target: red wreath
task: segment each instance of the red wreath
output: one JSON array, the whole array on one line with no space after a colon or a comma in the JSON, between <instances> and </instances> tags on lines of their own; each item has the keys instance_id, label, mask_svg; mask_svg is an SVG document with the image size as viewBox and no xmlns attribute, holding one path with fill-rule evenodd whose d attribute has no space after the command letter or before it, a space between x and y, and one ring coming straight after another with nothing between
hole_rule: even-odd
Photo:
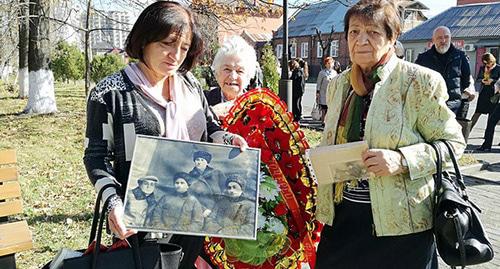
<instances>
[{"instance_id":1,"label":"red wreath","mask_svg":"<svg viewBox=\"0 0 500 269\"><path fill-rule=\"evenodd\" d=\"M246 93L238 98L225 119L223 125L227 131L238 134L245 138L250 147L261 148L261 161L266 165L267 171L279 185L281 194L285 203L278 204L274 209L275 216L286 216L288 231L288 243L284 249L260 265L247 264L227 255L223 238L207 238L205 242L205 250L209 255L212 262L221 268L301 268L301 263L308 263L312 269L315 263L315 247L319 241L320 223L316 221L315 217L317 186L313 180L305 163L304 153L309 147L297 123L293 121L293 117L279 97L267 89L256 89Z\"/></svg>"}]
</instances>

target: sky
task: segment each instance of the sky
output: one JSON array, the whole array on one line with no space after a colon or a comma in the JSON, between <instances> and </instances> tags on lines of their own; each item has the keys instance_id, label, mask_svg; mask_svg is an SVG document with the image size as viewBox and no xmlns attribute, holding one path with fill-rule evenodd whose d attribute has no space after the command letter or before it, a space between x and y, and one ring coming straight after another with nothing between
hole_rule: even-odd
<instances>
[{"instance_id":1,"label":"sky","mask_svg":"<svg viewBox=\"0 0 500 269\"><path fill-rule=\"evenodd\" d=\"M456 4L457 0L419 0L420 2L429 8L429 11L425 11L424 14L429 18L430 18L444 11L450 7L455 6L456 6ZM276 0L275 2L282 5L283 1L281 0ZM293 0L289 0L288 3L294 3L298 1ZM306 0L300 0L297 2L309 2ZM288 13L292 13L294 12L290 12Z\"/></svg>"}]
</instances>

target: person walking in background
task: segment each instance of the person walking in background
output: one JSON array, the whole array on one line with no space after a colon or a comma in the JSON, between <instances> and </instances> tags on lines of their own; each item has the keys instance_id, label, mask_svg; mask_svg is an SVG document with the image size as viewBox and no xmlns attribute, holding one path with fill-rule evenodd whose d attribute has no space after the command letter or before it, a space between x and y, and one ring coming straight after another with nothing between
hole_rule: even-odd
<instances>
[{"instance_id":1,"label":"person walking in background","mask_svg":"<svg viewBox=\"0 0 500 269\"><path fill-rule=\"evenodd\" d=\"M309 74L308 64L305 60L301 58L298 58L296 59L299 64L299 65L303 72L304 76L304 83L308 80Z\"/></svg>"},{"instance_id":2,"label":"person walking in background","mask_svg":"<svg viewBox=\"0 0 500 269\"><path fill-rule=\"evenodd\" d=\"M491 151L495 130L496 126L500 119L500 80L497 80L494 86L495 91L494 95L491 99L494 106L488 118L487 126L485 132L485 140L482 145L478 149L479 151L483 151L487 152Z\"/></svg>"},{"instance_id":3,"label":"person walking in background","mask_svg":"<svg viewBox=\"0 0 500 269\"><path fill-rule=\"evenodd\" d=\"M244 39L239 36L229 36L222 44L215 56L212 64L212 68L219 86L211 91L205 91L205 95L209 104L213 109L219 119L223 119L233 104L232 101L245 92L248 85L256 73L256 66L257 60L255 50Z\"/></svg>"},{"instance_id":4,"label":"person walking in background","mask_svg":"<svg viewBox=\"0 0 500 269\"><path fill-rule=\"evenodd\" d=\"M495 91L494 86L500 76L500 66L496 64L496 60L494 56L490 53L485 53L482 57L483 66L481 66L478 74L477 81L479 81L481 86L477 103L475 112L471 120L471 130L477 122L479 118L482 114L486 114L490 115L495 107L495 104L491 102L491 98L494 94Z\"/></svg>"},{"instance_id":5,"label":"person walking in background","mask_svg":"<svg viewBox=\"0 0 500 269\"><path fill-rule=\"evenodd\" d=\"M151 4L142 11L128 36L126 43L126 52L131 58L138 59L138 63L131 63L121 70L105 78L92 89L88 96L84 163L89 177L97 192L110 183L115 187L106 189L103 194L103 201L109 201L107 210L109 228L114 235L122 239L133 235L137 231L125 228L124 217L123 198L129 175L136 135L140 134L189 141L209 141L237 145L243 150L248 146L241 136L223 131L211 111L202 92L203 90L190 71L202 54L203 43L192 12L181 4L170 1L159 1ZM180 268L191 268L202 249L203 237L180 235L174 235L170 241L182 246L184 255ZM141 233L138 237L142 238L147 234Z\"/></svg>"},{"instance_id":6,"label":"person walking in background","mask_svg":"<svg viewBox=\"0 0 500 269\"><path fill-rule=\"evenodd\" d=\"M317 80L316 89L316 101L319 105L321 109L321 120L323 123L328 108L326 103L327 91L329 82L338 74L333 68L335 60L329 56L323 60L324 68L319 72Z\"/></svg>"},{"instance_id":7,"label":"person walking in background","mask_svg":"<svg viewBox=\"0 0 500 269\"><path fill-rule=\"evenodd\" d=\"M432 229L433 222L432 209L434 194L435 155L432 146L427 143L439 140L445 140L451 143L455 154L461 155L466 145L455 116L446 105L446 84L442 77L435 72L396 57L393 44L401 32L401 22L398 9L393 1L379 0L361 0L348 10L343 20L352 67L336 77L329 83L328 110L320 147L365 140L370 148L360 156L371 176L352 181L318 185L317 219L325 223L318 247L316 269L335 268L343 269L384 268L429 269L437 268L437 257Z\"/></svg>"},{"instance_id":8,"label":"person walking in background","mask_svg":"<svg viewBox=\"0 0 500 269\"><path fill-rule=\"evenodd\" d=\"M303 70L300 66L297 60L292 60L288 63L291 71L290 79L292 80L292 111L295 121L300 121L302 113L302 106L301 102L302 98L305 88L305 79Z\"/></svg>"},{"instance_id":9,"label":"person walking in background","mask_svg":"<svg viewBox=\"0 0 500 269\"><path fill-rule=\"evenodd\" d=\"M335 73L340 74L342 71L341 65L339 61L335 61L334 66L334 68L333 69L337 72Z\"/></svg>"},{"instance_id":10,"label":"person walking in background","mask_svg":"<svg viewBox=\"0 0 500 269\"><path fill-rule=\"evenodd\" d=\"M463 105L462 100L461 94L468 88L471 82L470 77L471 73L468 59L464 52L454 47L454 46L451 42L452 35L448 27L440 26L434 29L432 38L433 46L428 50L417 57L415 63L434 70L441 74L446 83L448 95L447 105L457 116L460 115L462 117L467 114L467 111L463 111L463 107L469 107Z\"/></svg>"}]
</instances>

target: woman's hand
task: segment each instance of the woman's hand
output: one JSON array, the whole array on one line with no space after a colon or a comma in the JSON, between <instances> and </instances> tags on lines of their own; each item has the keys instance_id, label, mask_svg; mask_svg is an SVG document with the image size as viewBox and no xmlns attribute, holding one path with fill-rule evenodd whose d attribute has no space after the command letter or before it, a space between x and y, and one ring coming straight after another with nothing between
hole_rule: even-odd
<instances>
[{"instance_id":1,"label":"woman's hand","mask_svg":"<svg viewBox=\"0 0 500 269\"><path fill-rule=\"evenodd\" d=\"M113 234L121 239L124 239L132 235L137 233L137 231L133 229L126 229L125 225L123 221L124 217L124 209L122 205L118 204L112 209L111 210L108 215L108 221L109 227L111 231Z\"/></svg>"},{"instance_id":2,"label":"woman's hand","mask_svg":"<svg viewBox=\"0 0 500 269\"><path fill-rule=\"evenodd\" d=\"M493 79L483 80L485 79L482 80L483 84L487 85L491 85L491 84L493 81Z\"/></svg>"},{"instance_id":3,"label":"woman's hand","mask_svg":"<svg viewBox=\"0 0 500 269\"><path fill-rule=\"evenodd\" d=\"M377 176L390 176L399 174L404 172L406 170L402 165L402 159L404 158L401 153L392 150L380 149L371 149L366 151L362 154L362 158L365 165L369 171Z\"/></svg>"},{"instance_id":4,"label":"woman's hand","mask_svg":"<svg viewBox=\"0 0 500 269\"><path fill-rule=\"evenodd\" d=\"M232 141L232 145L237 146L239 146L241 151L243 152L244 151L248 148L248 145L245 139L239 135L235 134L231 134L233 135Z\"/></svg>"}]
</instances>

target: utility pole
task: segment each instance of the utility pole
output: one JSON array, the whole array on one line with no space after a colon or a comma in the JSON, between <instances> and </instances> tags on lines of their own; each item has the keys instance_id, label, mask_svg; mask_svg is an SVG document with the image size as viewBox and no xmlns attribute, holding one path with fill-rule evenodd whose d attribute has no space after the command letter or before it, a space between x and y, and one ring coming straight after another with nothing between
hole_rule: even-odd
<instances>
[{"instance_id":1,"label":"utility pole","mask_svg":"<svg viewBox=\"0 0 500 269\"><path fill-rule=\"evenodd\" d=\"M283 0L283 40L282 42L283 46L282 53L281 74L281 78L279 84L279 98L287 103L288 111L292 111L292 80L289 79L288 72L288 14L288 0Z\"/></svg>"}]
</instances>

